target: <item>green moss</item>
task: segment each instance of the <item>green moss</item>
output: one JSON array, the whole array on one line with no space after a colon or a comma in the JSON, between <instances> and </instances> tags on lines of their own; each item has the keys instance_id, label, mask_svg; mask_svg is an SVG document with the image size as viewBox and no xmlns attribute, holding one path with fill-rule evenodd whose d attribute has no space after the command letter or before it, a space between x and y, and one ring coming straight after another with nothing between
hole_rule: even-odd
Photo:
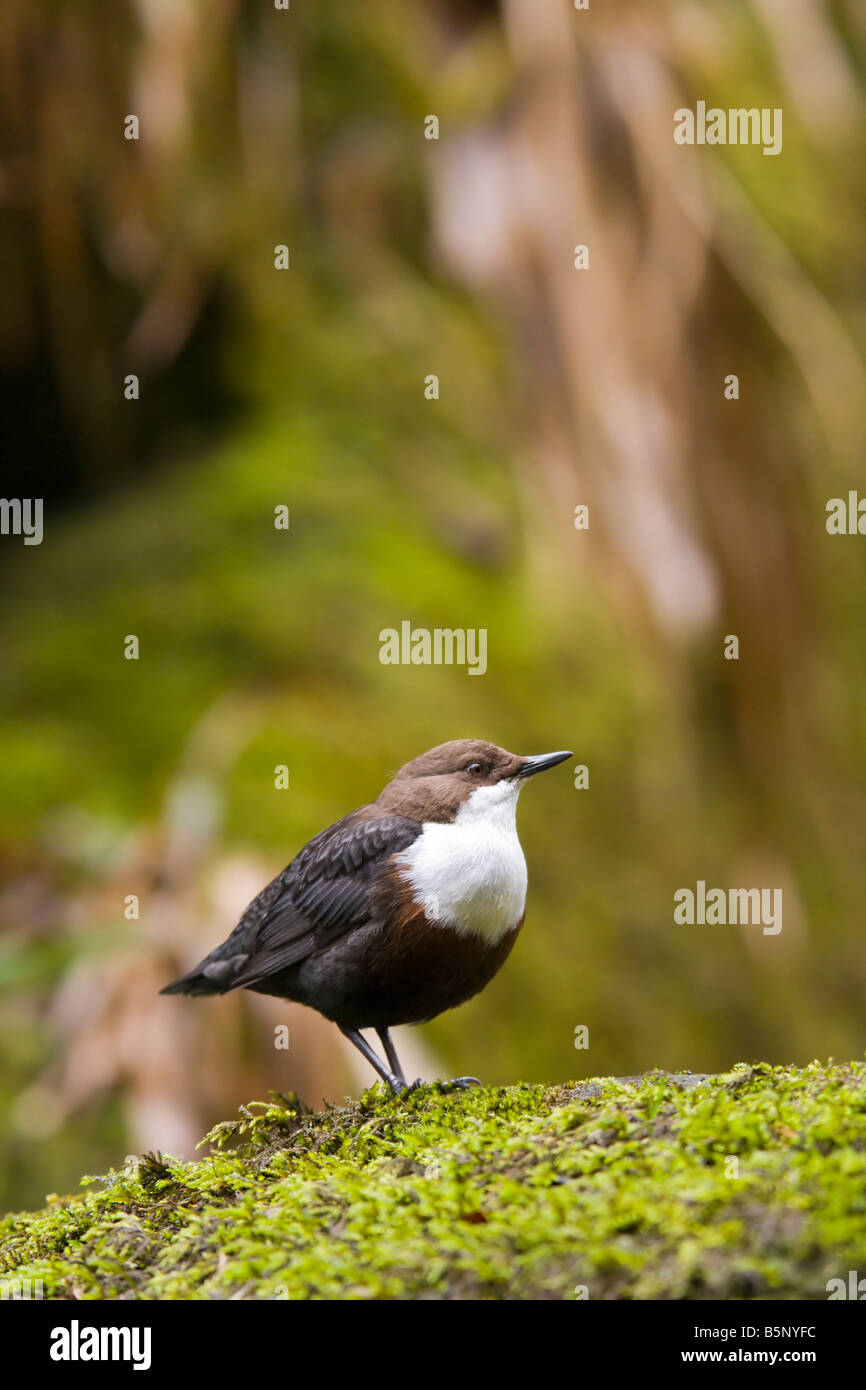
<instances>
[{"instance_id":1,"label":"green moss","mask_svg":"<svg viewBox=\"0 0 866 1390\"><path fill-rule=\"evenodd\" d=\"M52 1199L40 1213L9 1216L0 1225L0 1274L42 1281L44 1296L54 1298L574 1298L581 1284L592 1298L826 1298L826 1280L866 1266L866 1064L835 1066L816 1062L804 1069L740 1065L725 1076L702 1078L654 1073L625 1081L601 1080L554 1088L525 1085L454 1093L429 1085L396 1101L375 1088L357 1102L311 1114L292 1096L254 1104L210 1134L211 1155L195 1163L149 1154L90 1183L83 1195Z\"/></svg>"}]
</instances>

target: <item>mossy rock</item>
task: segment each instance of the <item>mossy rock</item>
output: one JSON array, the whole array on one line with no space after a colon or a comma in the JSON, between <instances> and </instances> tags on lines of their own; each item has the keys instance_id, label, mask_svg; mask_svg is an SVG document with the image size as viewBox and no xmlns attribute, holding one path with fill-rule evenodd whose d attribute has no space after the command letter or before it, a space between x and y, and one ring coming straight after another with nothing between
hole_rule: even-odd
<instances>
[{"instance_id":1,"label":"mossy rock","mask_svg":"<svg viewBox=\"0 0 866 1390\"><path fill-rule=\"evenodd\" d=\"M293 1096L245 1107L241 1120L216 1126L211 1155L195 1163L153 1154L132 1160L71 1198L52 1198L41 1213L9 1215L0 1224L0 1278L41 1281L43 1297L57 1299L492 1298L496 1299L827 1298L827 1280L866 1266L866 1064L826 1065L816 1062L803 1069L742 1064L716 1078L651 1073L639 1078L593 1080L554 1088L526 1085L453 1092L433 1084L395 1100L376 1087L356 1102L311 1113Z\"/></svg>"}]
</instances>

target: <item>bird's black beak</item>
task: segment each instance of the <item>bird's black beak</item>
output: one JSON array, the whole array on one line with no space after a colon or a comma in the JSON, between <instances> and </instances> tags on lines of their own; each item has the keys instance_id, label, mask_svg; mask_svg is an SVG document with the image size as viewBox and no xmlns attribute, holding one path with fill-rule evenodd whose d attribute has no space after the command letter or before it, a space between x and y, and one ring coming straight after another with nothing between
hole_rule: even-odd
<instances>
[{"instance_id":1,"label":"bird's black beak","mask_svg":"<svg viewBox=\"0 0 866 1390\"><path fill-rule=\"evenodd\" d=\"M530 756L525 759L522 767L517 775L519 779L524 779L555 766L572 757L572 752L567 750L541 755Z\"/></svg>"}]
</instances>

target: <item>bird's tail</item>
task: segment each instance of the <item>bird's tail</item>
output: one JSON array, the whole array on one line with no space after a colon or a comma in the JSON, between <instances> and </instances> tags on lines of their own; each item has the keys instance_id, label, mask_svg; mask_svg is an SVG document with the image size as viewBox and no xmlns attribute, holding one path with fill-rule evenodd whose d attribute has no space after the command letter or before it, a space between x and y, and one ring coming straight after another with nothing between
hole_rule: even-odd
<instances>
[{"instance_id":1,"label":"bird's tail","mask_svg":"<svg viewBox=\"0 0 866 1390\"><path fill-rule=\"evenodd\" d=\"M206 957L190 972L164 987L159 993L170 995L174 994L201 995L223 994L236 987L235 983L248 959L248 954L244 952L222 955L219 947L217 951Z\"/></svg>"},{"instance_id":2,"label":"bird's tail","mask_svg":"<svg viewBox=\"0 0 866 1390\"><path fill-rule=\"evenodd\" d=\"M221 987L219 982L208 978L200 970L196 969L163 987L159 992L163 995L171 995L182 994L194 996L219 993Z\"/></svg>"}]
</instances>

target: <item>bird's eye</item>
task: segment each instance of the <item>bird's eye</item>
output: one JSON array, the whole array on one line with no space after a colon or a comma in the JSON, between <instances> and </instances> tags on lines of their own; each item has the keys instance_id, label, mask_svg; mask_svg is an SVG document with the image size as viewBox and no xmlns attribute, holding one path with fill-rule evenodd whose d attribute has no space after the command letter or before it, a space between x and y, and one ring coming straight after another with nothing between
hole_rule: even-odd
<instances>
[{"instance_id":1,"label":"bird's eye","mask_svg":"<svg viewBox=\"0 0 866 1390\"><path fill-rule=\"evenodd\" d=\"M465 770L472 775L481 775L483 771L483 765L479 762L475 761L468 764Z\"/></svg>"}]
</instances>

